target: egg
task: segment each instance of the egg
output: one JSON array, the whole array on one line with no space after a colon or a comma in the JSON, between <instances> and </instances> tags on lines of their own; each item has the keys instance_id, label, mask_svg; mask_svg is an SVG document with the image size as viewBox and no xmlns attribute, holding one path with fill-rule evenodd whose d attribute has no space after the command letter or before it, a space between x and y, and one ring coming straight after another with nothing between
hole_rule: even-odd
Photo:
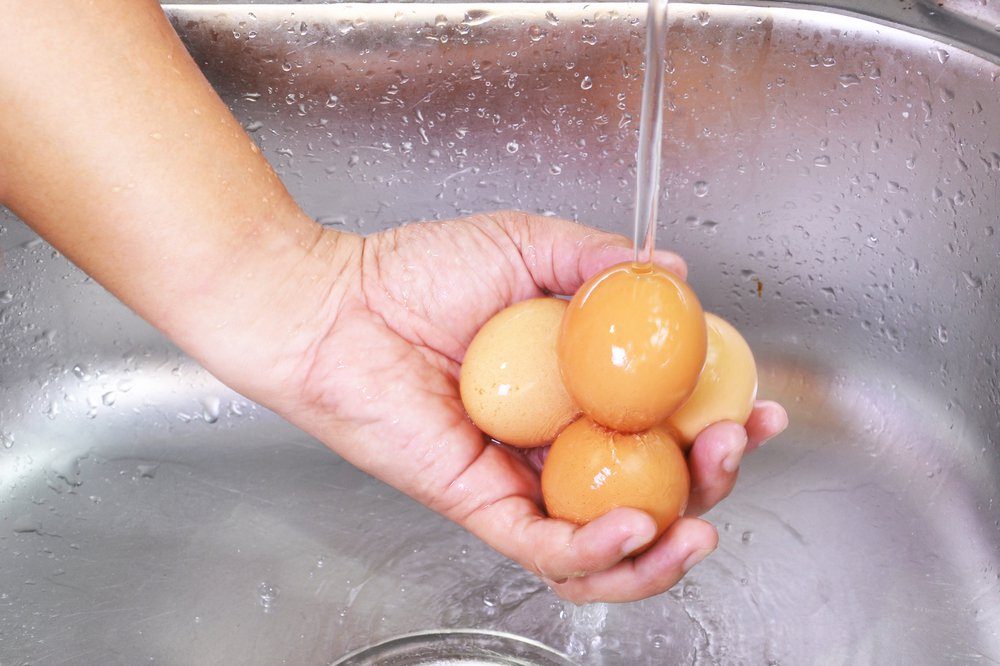
<instances>
[{"instance_id":1,"label":"egg","mask_svg":"<svg viewBox=\"0 0 1000 666\"><path fill-rule=\"evenodd\" d=\"M682 446L687 449L702 430L713 423L726 420L745 424L752 410L757 391L758 380L756 366L751 349L735 327L714 314L705 313L708 342L705 365L691 397L674 413L670 416L666 423L675 433Z\"/></svg>"},{"instance_id":2,"label":"egg","mask_svg":"<svg viewBox=\"0 0 1000 666\"><path fill-rule=\"evenodd\" d=\"M549 516L582 525L618 507L633 507L647 512L656 520L658 537L684 512L689 494L690 478L684 455L672 437L665 429L658 427L643 432L626 434L607 429L585 416L565 428L555 440L544 463L541 478L543 499Z\"/></svg>"},{"instance_id":3,"label":"egg","mask_svg":"<svg viewBox=\"0 0 1000 666\"><path fill-rule=\"evenodd\" d=\"M548 443L580 413L562 384L556 350L559 328L567 305L565 301L553 298L538 298L520 302L503 310L490 319L478 332L467 349L460 372L460 394L467 413L478 428L495 439L519 447L531 447Z\"/></svg>"},{"instance_id":4,"label":"egg","mask_svg":"<svg viewBox=\"0 0 1000 666\"><path fill-rule=\"evenodd\" d=\"M602 425L623 432L639 432L660 424L691 396L705 361L707 344L706 324L701 305L691 288L680 278L659 267L626 263L608 268L591 278L575 294L566 311L559 334L558 353L563 380L570 395L583 412Z\"/></svg>"}]
</instances>

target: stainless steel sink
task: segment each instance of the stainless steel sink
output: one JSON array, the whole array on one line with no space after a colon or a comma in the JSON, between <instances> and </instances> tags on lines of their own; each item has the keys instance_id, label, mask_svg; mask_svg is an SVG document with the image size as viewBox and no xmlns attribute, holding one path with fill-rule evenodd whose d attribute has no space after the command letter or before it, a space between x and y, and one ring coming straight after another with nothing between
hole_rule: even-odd
<instances>
[{"instance_id":1,"label":"stainless steel sink","mask_svg":"<svg viewBox=\"0 0 1000 666\"><path fill-rule=\"evenodd\" d=\"M675 5L665 170L668 195L660 238L690 259L693 283L707 305L740 325L760 355L763 393L788 405L792 428L748 461L735 494L711 514L721 533L720 550L669 593L638 604L576 608L562 603L538 581L446 521L354 469L308 437L217 383L8 213L0 218L0 664L322 664L401 633L456 628L507 632L536 640L587 664L975 664L1000 662L1000 94L1000 58L988 8L964 15L912 0L872 18L802 6ZM308 212L326 224L366 234L408 221L510 207L546 212L629 233L643 35L638 4L182 5L167 9L196 59Z\"/></svg>"}]
</instances>

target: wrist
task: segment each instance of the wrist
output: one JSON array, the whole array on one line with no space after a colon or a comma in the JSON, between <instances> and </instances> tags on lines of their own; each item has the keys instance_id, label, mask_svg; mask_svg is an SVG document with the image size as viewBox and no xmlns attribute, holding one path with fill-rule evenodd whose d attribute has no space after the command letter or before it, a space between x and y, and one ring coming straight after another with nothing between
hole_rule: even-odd
<instances>
[{"instance_id":1,"label":"wrist","mask_svg":"<svg viewBox=\"0 0 1000 666\"><path fill-rule=\"evenodd\" d=\"M253 400L272 406L281 404L295 395L296 381L316 341L334 325L348 296L358 287L363 239L359 236L326 229L297 210L284 220L255 223L245 230L230 249L232 259L224 263L204 291L214 303L212 316L196 322L189 320L183 331L167 332L178 344L222 381Z\"/></svg>"}]
</instances>

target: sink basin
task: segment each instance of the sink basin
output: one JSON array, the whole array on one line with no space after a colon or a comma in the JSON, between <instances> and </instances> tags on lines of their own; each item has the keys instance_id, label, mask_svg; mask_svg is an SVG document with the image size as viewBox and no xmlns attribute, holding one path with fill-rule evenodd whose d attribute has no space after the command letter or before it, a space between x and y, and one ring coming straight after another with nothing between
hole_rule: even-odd
<instances>
[{"instance_id":1,"label":"sink basin","mask_svg":"<svg viewBox=\"0 0 1000 666\"><path fill-rule=\"evenodd\" d=\"M933 33L933 10L911 1L888 16L913 16L912 25L813 6L674 5L661 241L689 258L692 283L707 306L740 326L759 356L762 394L788 405L789 432L746 460L737 491L709 515L720 530L720 548L669 593L636 604L575 607L561 602L536 579L443 519L355 469L282 420L222 386L5 211L0 222L0 664L324 664L402 634L452 629L510 633L559 651L577 663L816 664L971 664L1000 662L1000 66L993 30L963 23L975 40ZM175 5L167 11L197 61L308 213L330 226L365 234L407 222L509 207L552 214L629 234L643 43L641 4Z\"/></svg>"}]
</instances>

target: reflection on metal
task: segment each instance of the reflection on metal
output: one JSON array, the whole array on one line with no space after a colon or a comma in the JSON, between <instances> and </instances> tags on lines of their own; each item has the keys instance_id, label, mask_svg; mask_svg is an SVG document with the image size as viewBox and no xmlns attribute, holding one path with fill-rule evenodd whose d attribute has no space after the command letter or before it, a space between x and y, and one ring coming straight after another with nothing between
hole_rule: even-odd
<instances>
[{"instance_id":1,"label":"reflection on metal","mask_svg":"<svg viewBox=\"0 0 1000 666\"><path fill-rule=\"evenodd\" d=\"M813 9L674 4L663 183L672 200L657 237L689 258L693 283L705 305L741 327L761 360L761 394L787 403L794 424L786 435L748 458L735 493L709 516L719 527L721 548L670 593L637 604L578 609L562 605L540 582L449 523L360 473L296 430L220 386L8 214L0 218L0 662L321 663L392 636L439 627L501 630L540 641L584 663L814 663L987 663L1000 660L1000 332L1000 219L1000 66L985 57L986 32L939 41L885 25L899 15L931 33L927 6L915 0L876 22ZM306 210L327 225L369 234L402 222L507 207L559 215L630 234L642 45L642 5L601 4L182 6L169 11L190 50ZM967 35L984 21L963 15Z\"/></svg>"}]
</instances>

